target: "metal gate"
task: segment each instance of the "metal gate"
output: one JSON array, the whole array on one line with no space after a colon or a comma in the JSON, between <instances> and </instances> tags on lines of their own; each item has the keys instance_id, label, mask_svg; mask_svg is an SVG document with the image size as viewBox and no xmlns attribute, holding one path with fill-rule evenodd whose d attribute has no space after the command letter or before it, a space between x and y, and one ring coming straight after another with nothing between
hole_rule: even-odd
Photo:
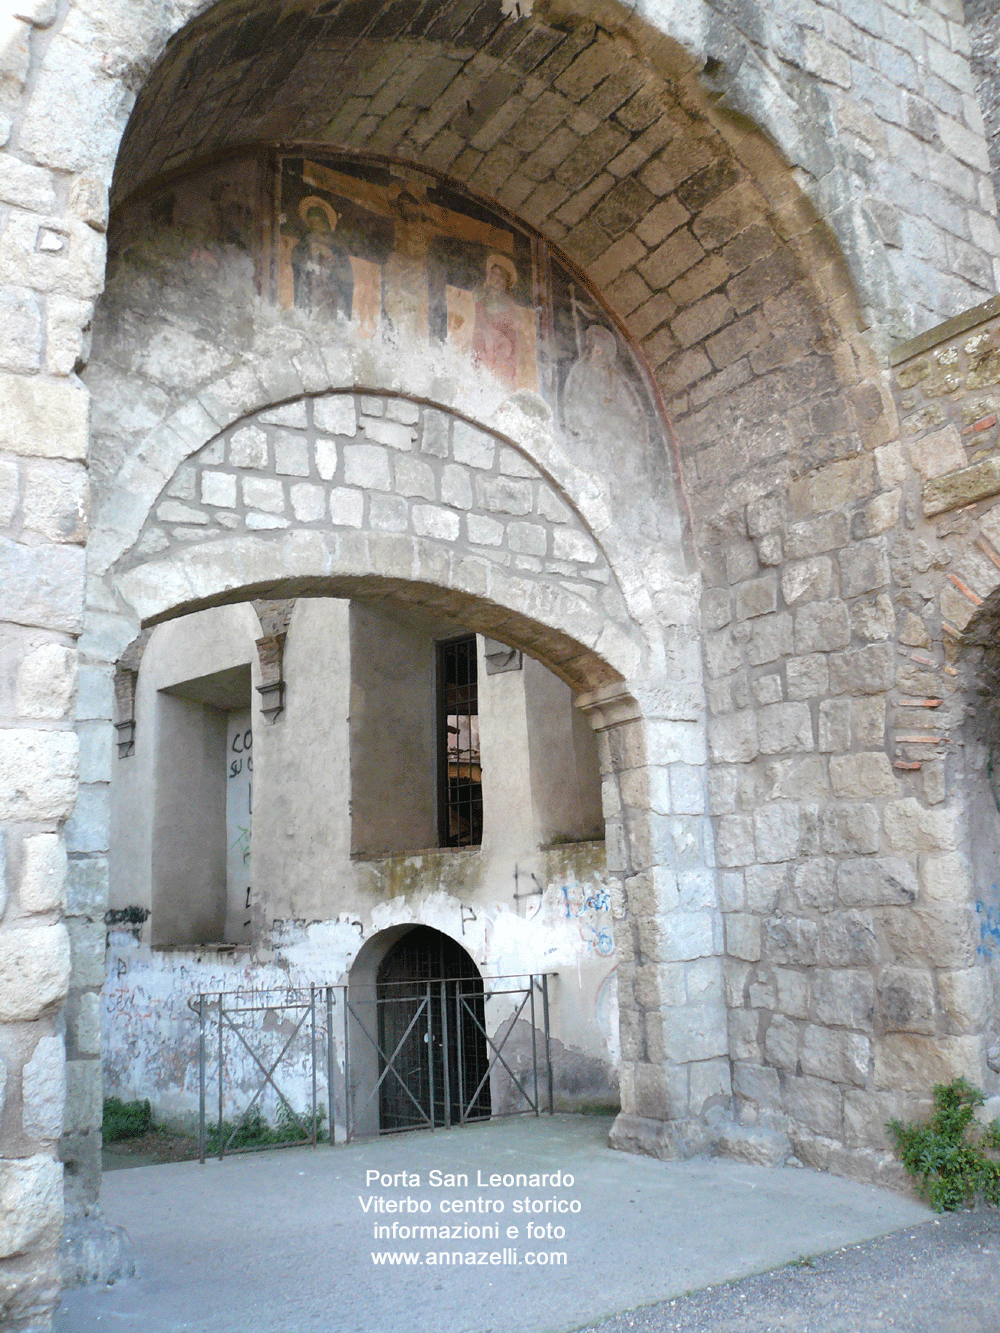
<instances>
[{"instance_id":1,"label":"metal gate","mask_svg":"<svg viewBox=\"0 0 1000 1333\"><path fill-rule=\"evenodd\" d=\"M328 986L202 993L188 1000L198 1022L199 1158L303 1144L333 1143L424 1128L434 1129L514 1115L553 1113L548 973L491 978L468 977L380 984L376 989Z\"/></svg>"}]
</instances>

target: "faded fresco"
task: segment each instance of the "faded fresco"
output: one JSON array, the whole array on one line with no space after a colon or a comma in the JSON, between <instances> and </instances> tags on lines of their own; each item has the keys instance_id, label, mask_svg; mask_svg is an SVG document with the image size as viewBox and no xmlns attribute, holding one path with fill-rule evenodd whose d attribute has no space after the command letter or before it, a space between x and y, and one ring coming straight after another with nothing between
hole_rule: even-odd
<instances>
[{"instance_id":1,"label":"faded fresco","mask_svg":"<svg viewBox=\"0 0 1000 1333\"><path fill-rule=\"evenodd\" d=\"M390 339L398 344L444 346L467 356L509 392L532 391L544 397L567 434L604 453L609 439L630 443L624 467L636 466L660 430L660 417L639 360L590 293L544 242L489 207L436 180L394 166L320 154L285 155L266 153L226 161L154 189L119 212L111 234L112 265L149 252L186 263L192 276L206 284L252 273L260 297L283 311L347 328L356 340ZM608 456L612 471L621 476L623 459Z\"/></svg>"}]
</instances>

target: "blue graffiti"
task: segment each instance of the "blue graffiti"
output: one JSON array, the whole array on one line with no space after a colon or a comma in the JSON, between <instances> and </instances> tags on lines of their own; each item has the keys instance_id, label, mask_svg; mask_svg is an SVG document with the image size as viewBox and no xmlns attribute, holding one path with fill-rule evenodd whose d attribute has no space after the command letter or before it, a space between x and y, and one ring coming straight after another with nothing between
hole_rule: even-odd
<instances>
[{"instance_id":1,"label":"blue graffiti","mask_svg":"<svg viewBox=\"0 0 1000 1333\"><path fill-rule=\"evenodd\" d=\"M992 959L995 949L1000 947L1000 907L988 904L979 899L976 904L976 913L982 918L980 922L980 943L977 949L979 954L988 959ZM997 885L993 884L990 892L997 897Z\"/></svg>"},{"instance_id":2,"label":"blue graffiti","mask_svg":"<svg viewBox=\"0 0 1000 1333\"><path fill-rule=\"evenodd\" d=\"M561 886L561 890L564 900L565 916L568 920L579 916L586 911L605 911L610 909L610 898L608 890L604 885L598 885L586 897L581 900L574 894L574 902L570 898L570 889L578 890L578 885L569 886L565 885Z\"/></svg>"}]
</instances>

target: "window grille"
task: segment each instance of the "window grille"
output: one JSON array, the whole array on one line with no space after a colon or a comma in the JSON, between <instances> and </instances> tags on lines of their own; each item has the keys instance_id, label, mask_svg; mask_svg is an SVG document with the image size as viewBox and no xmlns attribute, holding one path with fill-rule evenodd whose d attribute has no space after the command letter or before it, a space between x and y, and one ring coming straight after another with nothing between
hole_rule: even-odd
<instances>
[{"instance_id":1,"label":"window grille","mask_svg":"<svg viewBox=\"0 0 1000 1333\"><path fill-rule=\"evenodd\" d=\"M482 791L478 709L477 644L475 635L438 644L439 714L439 745L441 780L440 821L440 839L443 846L462 846L479 845L482 840Z\"/></svg>"}]
</instances>

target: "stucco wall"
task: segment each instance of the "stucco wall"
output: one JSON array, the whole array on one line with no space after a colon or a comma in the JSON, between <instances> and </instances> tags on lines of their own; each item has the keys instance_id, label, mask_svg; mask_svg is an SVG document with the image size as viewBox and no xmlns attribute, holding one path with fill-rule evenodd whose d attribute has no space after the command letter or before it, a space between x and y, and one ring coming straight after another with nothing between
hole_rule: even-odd
<instances>
[{"instance_id":1,"label":"stucco wall","mask_svg":"<svg viewBox=\"0 0 1000 1333\"><path fill-rule=\"evenodd\" d=\"M204 733L206 715L221 737L226 735L225 698L215 681L254 650L258 619L247 605L202 611L156 628L142 652L136 692L134 747L113 766L113 828L130 832L113 840L110 907L149 909L146 923L117 931L112 917L104 1014L104 1084L113 1094L150 1099L159 1118L189 1118L197 1111L196 1020L187 1002L202 991L344 984L363 945L408 923L432 926L460 941L488 977L550 972L555 1088L558 1104L615 1103L618 1059L616 969L610 888L602 842L581 842L580 808L600 780L595 745L580 753L582 791L577 791L572 692L541 666L489 676L484 658L479 687L485 825L483 847L437 850L436 640L455 636L455 624L421 614L324 599L299 599L290 614L283 663L284 709L273 722L252 706L253 810L246 935L224 935L225 875L206 885L205 872L225 858L224 800L232 757ZM230 1088L236 1106L258 1070L245 1054ZM500 1000L489 1006L490 1035L509 1019L509 1005ZM429 815L423 822L409 818L409 792L421 793ZM303 1066L292 1086L302 1107L309 1076ZM552 755L572 755L574 768L551 769ZM335 1034L338 1066L344 1066L339 1010ZM172 713L187 709L179 727Z\"/></svg>"}]
</instances>

